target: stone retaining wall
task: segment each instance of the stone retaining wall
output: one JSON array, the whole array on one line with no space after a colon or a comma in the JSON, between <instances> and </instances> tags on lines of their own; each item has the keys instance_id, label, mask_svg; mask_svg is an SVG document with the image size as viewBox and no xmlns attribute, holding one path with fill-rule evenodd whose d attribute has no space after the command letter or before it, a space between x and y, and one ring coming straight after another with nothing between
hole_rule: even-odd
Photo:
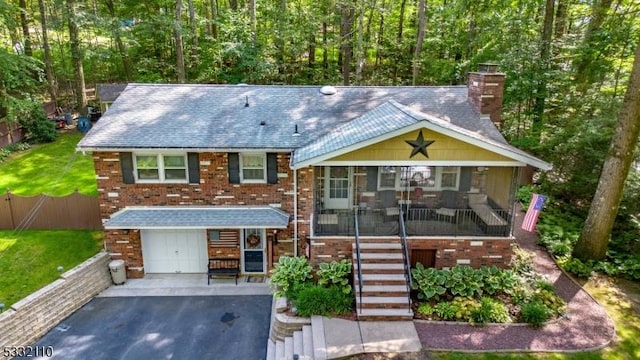
<instances>
[{"instance_id":1,"label":"stone retaining wall","mask_svg":"<svg viewBox=\"0 0 640 360\"><path fill-rule=\"evenodd\" d=\"M31 345L55 326L89 301L96 295L112 284L108 266L110 259L107 253L101 252L86 261L61 275L60 278L16 303L0 315L0 346L26 346Z\"/></svg>"}]
</instances>

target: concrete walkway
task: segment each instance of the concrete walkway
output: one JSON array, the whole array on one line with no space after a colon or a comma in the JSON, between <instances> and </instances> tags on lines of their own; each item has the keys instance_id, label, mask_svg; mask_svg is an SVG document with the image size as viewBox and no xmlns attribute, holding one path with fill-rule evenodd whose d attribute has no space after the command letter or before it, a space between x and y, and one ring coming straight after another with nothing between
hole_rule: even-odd
<instances>
[{"instance_id":1,"label":"concrete walkway","mask_svg":"<svg viewBox=\"0 0 640 360\"><path fill-rule=\"evenodd\" d=\"M418 352L421 348L421 343L412 321L352 321L336 318L312 317L313 334L320 333L320 338L324 337L324 353L322 344L315 344L317 350L321 350L319 355L316 350L316 360L342 358L348 356L365 353L412 352Z\"/></svg>"},{"instance_id":2,"label":"concrete walkway","mask_svg":"<svg viewBox=\"0 0 640 360\"><path fill-rule=\"evenodd\" d=\"M141 279L129 279L122 285L113 285L97 296L100 297L124 297L147 296L201 296L224 295L272 295L268 282L248 282L248 277L242 276L236 285L234 279L211 279L211 284L207 286L207 278L206 274L154 274L148 275ZM257 276L252 279L259 279Z\"/></svg>"}]
</instances>

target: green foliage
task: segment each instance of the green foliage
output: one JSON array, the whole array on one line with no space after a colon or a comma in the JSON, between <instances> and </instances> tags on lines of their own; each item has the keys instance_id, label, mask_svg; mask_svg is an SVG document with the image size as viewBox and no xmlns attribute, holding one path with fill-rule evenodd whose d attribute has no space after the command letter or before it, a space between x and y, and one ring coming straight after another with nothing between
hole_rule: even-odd
<instances>
[{"instance_id":1,"label":"green foliage","mask_svg":"<svg viewBox=\"0 0 640 360\"><path fill-rule=\"evenodd\" d=\"M551 314L549 309L540 301L535 300L524 304L522 307L521 317L524 322L528 323L534 327L540 327L550 318Z\"/></svg>"},{"instance_id":2,"label":"green foliage","mask_svg":"<svg viewBox=\"0 0 640 360\"><path fill-rule=\"evenodd\" d=\"M444 295L446 291L445 282L445 276L443 272L433 268L425 268L422 263L417 263L416 268L412 269L413 283L413 288L418 290L418 298L422 300L428 300L432 298L438 299L440 296Z\"/></svg>"},{"instance_id":3,"label":"green foliage","mask_svg":"<svg viewBox=\"0 0 640 360\"><path fill-rule=\"evenodd\" d=\"M445 276L445 283L444 285L452 295L456 296L471 297L482 294L483 290L483 277L481 271L474 269L467 265L455 266L449 270L444 272Z\"/></svg>"},{"instance_id":4,"label":"green foliage","mask_svg":"<svg viewBox=\"0 0 640 360\"><path fill-rule=\"evenodd\" d=\"M423 302L422 304L421 302L417 309L417 313L424 316L429 316L433 314L435 310L434 311L434 307L430 304L426 302Z\"/></svg>"},{"instance_id":5,"label":"green foliage","mask_svg":"<svg viewBox=\"0 0 640 360\"><path fill-rule=\"evenodd\" d=\"M456 315L456 310L452 303L450 302L439 302L441 303L437 303L434 307L434 312L436 315L444 320L454 320Z\"/></svg>"},{"instance_id":6,"label":"green foliage","mask_svg":"<svg viewBox=\"0 0 640 360\"><path fill-rule=\"evenodd\" d=\"M534 191L532 186L530 185L525 185L519 187L516 192L516 200L519 201L524 209L528 208L530 202Z\"/></svg>"},{"instance_id":7,"label":"green foliage","mask_svg":"<svg viewBox=\"0 0 640 360\"><path fill-rule=\"evenodd\" d=\"M351 293L351 287L349 283L349 277L351 274L352 262L346 258L340 261L335 261L328 263L320 263L319 268L316 273L318 276L318 284L323 286L334 285L342 289L343 292L347 293Z\"/></svg>"},{"instance_id":8,"label":"green foliage","mask_svg":"<svg viewBox=\"0 0 640 360\"><path fill-rule=\"evenodd\" d=\"M470 316L472 322L477 324L494 323L506 323L511 321L507 307L501 303L488 297L483 297L480 302L479 306L471 312Z\"/></svg>"},{"instance_id":9,"label":"green foliage","mask_svg":"<svg viewBox=\"0 0 640 360\"><path fill-rule=\"evenodd\" d=\"M551 313L551 316L563 315L566 311L566 302L561 298L555 294L555 289L550 290L546 289L540 289L535 291L533 297L533 301L537 301L543 304L548 308Z\"/></svg>"},{"instance_id":10,"label":"green foliage","mask_svg":"<svg viewBox=\"0 0 640 360\"><path fill-rule=\"evenodd\" d=\"M290 297L289 291L296 289L295 287L308 282L313 278L312 273L312 268L305 257L294 257L282 256L271 272L270 282L270 286L274 289L277 296L285 296Z\"/></svg>"},{"instance_id":11,"label":"green foliage","mask_svg":"<svg viewBox=\"0 0 640 360\"><path fill-rule=\"evenodd\" d=\"M54 123L46 119L46 117L38 116L37 115L34 117L29 119L21 120L23 127L27 133L27 140L34 143L47 143L52 142L56 139L58 135Z\"/></svg>"},{"instance_id":12,"label":"green foliage","mask_svg":"<svg viewBox=\"0 0 640 360\"><path fill-rule=\"evenodd\" d=\"M345 293L340 286L335 286L325 287L318 285L307 285L300 290L292 301L296 308L296 314L306 317L317 315L327 316L331 314L343 314L351 311L354 299L351 293Z\"/></svg>"},{"instance_id":13,"label":"green foliage","mask_svg":"<svg viewBox=\"0 0 640 360\"><path fill-rule=\"evenodd\" d=\"M460 321L470 321L473 312L477 310L480 306L480 304L477 300L470 297L455 297L451 302L452 307L455 313L455 320Z\"/></svg>"}]
</instances>

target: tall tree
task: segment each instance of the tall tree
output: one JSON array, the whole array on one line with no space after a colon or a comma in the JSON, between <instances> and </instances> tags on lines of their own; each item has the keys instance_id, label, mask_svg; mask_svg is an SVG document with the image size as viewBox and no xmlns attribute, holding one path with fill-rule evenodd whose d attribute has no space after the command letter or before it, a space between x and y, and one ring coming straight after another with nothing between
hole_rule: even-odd
<instances>
[{"instance_id":1,"label":"tall tree","mask_svg":"<svg viewBox=\"0 0 640 360\"><path fill-rule=\"evenodd\" d=\"M352 28L355 11L353 4L349 0L341 1L340 8L341 17L340 30L340 54L342 58L342 71L343 85L347 86L350 85L351 63L353 53Z\"/></svg>"},{"instance_id":2,"label":"tall tree","mask_svg":"<svg viewBox=\"0 0 640 360\"><path fill-rule=\"evenodd\" d=\"M422 47L424 39L426 18L425 12L426 8L426 0L418 0L418 29L416 43L413 56L412 67L412 85L416 85L418 75L420 67L420 55L422 51Z\"/></svg>"},{"instance_id":3,"label":"tall tree","mask_svg":"<svg viewBox=\"0 0 640 360\"><path fill-rule=\"evenodd\" d=\"M633 67L626 94L618 116L617 124L607 156L602 169L599 182L589 210L588 216L579 238L573 250L573 256L582 260L600 260L605 258L608 243L622 196L624 184L634 159L634 153L639 140L640 130L640 41L636 48Z\"/></svg>"},{"instance_id":4,"label":"tall tree","mask_svg":"<svg viewBox=\"0 0 640 360\"><path fill-rule=\"evenodd\" d=\"M112 30L117 49L123 64L124 76L128 83L132 78L132 72L133 66L126 47L122 39L121 28L121 24L117 15L116 6L113 0L105 0L105 4L108 12L111 17L111 22Z\"/></svg>"},{"instance_id":5,"label":"tall tree","mask_svg":"<svg viewBox=\"0 0 640 360\"><path fill-rule=\"evenodd\" d=\"M174 33L175 49L176 59L176 63L177 79L178 83L185 83L186 80L185 75L185 70L184 53L182 37L182 0L176 0L175 16Z\"/></svg>"},{"instance_id":6,"label":"tall tree","mask_svg":"<svg viewBox=\"0 0 640 360\"><path fill-rule=\"evenodd\" d=\"M20 21L23 34L24 44L23 43L24 49L24 53L28 56L32 56L32 48L30 32L29 27L29 22L27 16L29 11L27 7L26 0L19 0L20 14Z\"/></svg>"},{"instance_id":7,"label":"tall tree","mask_svg":"<svg viewBox=\"0 0 640 360\"><path fill-rule=\"evenodd\" d=\"M588 70L591 64L595 59L600 51L598 39L598 33L606 19L611 7L613 0L594 0L592 7L592 14L579 49L580 51L574 62L575 72L575 79L577 83L583 87L587 85L591 80L590 72Z\"/></svg>"},{"instance_id":8,"label":"tall tree","mask_svg":"<svg viewBox=\"0 0 640 360\"><path fill-rule=\"evenodd\" d=\"M38 0L39 9L42 34L42 46L44 54L45 75L47 80L47 89L51 99L55 104L57 101L57 89L56 80L53 68L53 61L50 48L48 36L48 25L47 17L48 17L45 0Z\"/></svg>"},{"instance_id":9,"label":"tall tree","mask_svg":"<svg viewBox=\"0 0 640 360\"><path fill-rule=\"evenodd\" d=\"M85 90L85 82L83 66L83 53L80 46L79 29L77 22L78 18L75 7L76 7L74 0L66 0L67 7L69 35L69 43L73 68L74 70L74 90L76 101L76 111L83 115L87 102Z\"/></svg>"},{"instance_id":10,"label":"tall tree","mask_svg":"<svg viewBox=\"0 0 640 360\"><path fill-rule=\"evenodd\" d=\"M192 60L197 60L198 55L199 43L196 18L194 0L188 0L189 14L189 20L191 27L192 45L191 52Z\"/></svg>"},{"instance_id":11,"label":"tall tree","mask_svg":"<svg viewBox=\"0 0 640 360\"><path fill-rule=\"evenodd\" d=\"M540 71L535 99L533 123L533 135L536 139L540 137L541 130L543 123L543 119L547 94L547 73L549 70L551 42L553 29L555 0L546 0L544 21L541 35L540 48L540 57L539 61L540 65Z\"/></svg>"}]
</instances>

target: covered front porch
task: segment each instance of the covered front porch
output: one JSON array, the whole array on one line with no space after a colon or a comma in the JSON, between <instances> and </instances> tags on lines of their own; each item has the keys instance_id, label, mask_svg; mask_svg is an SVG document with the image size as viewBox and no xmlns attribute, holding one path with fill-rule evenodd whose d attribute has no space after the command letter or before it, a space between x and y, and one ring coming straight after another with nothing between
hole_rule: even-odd
<instances>
[{"instance_id":1,"label":"covered front porch","mask_svg":"<svg viewBox=\"0 0 640 360\"><path fill-rule=\"evenodd\" d=\"M382 236L401 235L412 236L510 237L512 229L513 207L516 182L518 172L516 167L460 166L431 166L427 165L397 166L318 166L314 168L315 180L315 207L313 215L313 236L355 236L357 223L359 236Z\"/></svg>"}]
</instances>

